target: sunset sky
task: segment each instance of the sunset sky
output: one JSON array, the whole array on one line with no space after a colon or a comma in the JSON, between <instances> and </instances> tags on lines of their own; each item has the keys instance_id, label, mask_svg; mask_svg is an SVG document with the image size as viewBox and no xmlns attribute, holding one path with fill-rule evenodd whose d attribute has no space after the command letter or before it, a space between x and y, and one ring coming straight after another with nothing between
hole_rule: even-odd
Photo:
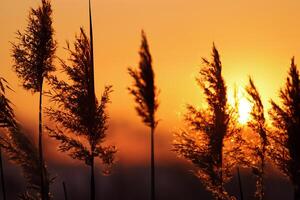
<instances>
[{"instance_id":1,"label":"sunset sky","mask_svg":"<svg viewBox=\"0 0 300 200\"><path fill-rule=\"evenodd\" d=\"M300 59L300 0L255 0L249 1L241 0L100 0L92 0L94 32L95 64L96 94L100 96L105 84L112 84L114 91L111 97L112 103L109 108L111 127L110 131L111 135L110 142L118 146L120 159L124 161L132 161L129 155L133 153L139 154L136 159L143 159L143 152L148 151L148 130L143 126L134 109L134 103L126 88L132 83L127 71L128 66L137 66L139 59L138 52L140 44L140 35L141 29L145 29L150 45L156 77L156 83L161 92L159 96L160 105L157 117L161 120L157 130L157 151L160 156L168 157L172 139L172 132L182 125L181 115L184 111L184 104L189 103L201 106L201 92L194 79L201 66L201 57L210 58L212 43L215 43L221 55L226 83L230 91L235 83L239 87L243 87L248 79L248 75L252 76L261 94L265 106L269 109L269 99L277 96L279 89L284 83L291 57L296 56L296 64ZM11 47L10 43L15 41L15 33L18 29L22 31L27 24L26 18L30 7L37 7L39 0L6 0L1 2L0 13L1 34L0 41L0 75L6 78L10 83L15 92L9 94L10 100L14 103L18 118L28 126L37 129L38 107L38 96L24 90L20 86L20 82L12 70ZM75 34L79 32L80 25L88 31L88 2L84 0L53 0L53 14L55 37L58 42L57 56L64 59L68 56L63 48L66 40L73 42Z\"/></svg>"}]
</instances>

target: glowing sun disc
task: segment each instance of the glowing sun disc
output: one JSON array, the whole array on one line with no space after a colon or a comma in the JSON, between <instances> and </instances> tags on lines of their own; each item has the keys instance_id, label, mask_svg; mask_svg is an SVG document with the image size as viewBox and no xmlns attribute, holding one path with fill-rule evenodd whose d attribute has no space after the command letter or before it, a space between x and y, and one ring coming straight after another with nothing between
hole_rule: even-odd
<instances>
[{"instance_id":1,"label":"glowing sun disc","mask_svg":"<svg viewBox=\"0 0 300 200\"><path fill-rule=\"evenodd\" d=\"M251 105L249 101L245 98L241 98L239 101L238 110L239 117L238 119L239 123L244 124L245 124L249 121L251 109Z\"/></svg>"}]
</instances>

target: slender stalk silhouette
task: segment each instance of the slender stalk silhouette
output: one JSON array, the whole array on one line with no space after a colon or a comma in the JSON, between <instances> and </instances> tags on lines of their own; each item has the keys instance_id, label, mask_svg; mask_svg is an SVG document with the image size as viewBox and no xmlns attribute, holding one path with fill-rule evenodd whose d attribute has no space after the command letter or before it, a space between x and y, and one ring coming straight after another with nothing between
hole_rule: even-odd
<instances>
[{"instance_id":1,"label":"slender stalk silhouette","mask_svg":"<svg viewBox=\"0 0 300 200\"><path fill-rule=\"evenodd\" d=\"M5 81L7 83L4 79L0 78L0 126L1 130L0 143L1 148L5 151L8 156L9 160L15 163L21 167L25 178L27 182L27 191L23 194L19 196L19 199L26 200L36 200L41 199L41 187L40 176L39 176L41 168L40 169L39 155L37 150L34 146L30 139L24 134L15 118L14 112L11 106L11 102L5 97L5 84L1 81ZM46 187L46 190L49 190L49 186L51 181L48 177L48 173L45 168L43 168L45 176L44 182L43 186ZM50 194L48 194L48 199L50 199Z\"/></svg>"},{"instance_id":2,"label":"slender stalk silhouette","mask_svg":"<svg viewBox=\"0 0 300 200\"><path fill-rule=\"evenodd\" d=\"M253 81L250 76L249 80L249 84L246 87L246 91L249 97L248 98L252 105L252 109L250 114L251 118L248 122L248 126L257 134L259 135L260 141L259 146L256 142L255 147L253 147L255 161L258 157L259 159L260 167L252 166L253 172L257 177L258 179L256 183L256 197L261 200L265 199L264 182L264 170L266 162L266 158L267 142L268 144L267 137L267 131L266 122L264 114L264 107L262 103L260 95Z\"/></svg>"},{"instance_id":3,"label":"slender stalk silhouette","mask_svg":"<svg viewBox=\"0 0 300 200\"><path fill-rule=\"evenodd\" d=\"M74 44L74 50L71 49L69 44L67 44L67 50L70 55L69 60L70 64L61 61L63 70L66 74L69 80L68 82L60 80L56 77L52 77L50 82L52 87L50 100L55 104L56 108L46 108L45 111L52 121L56 122L56 128L46 127L50 136L61 142L59 150L63 152L68 152L72 158L83 161L90 167L91 175L91 182L90 186L91 194L90 199L95 200L95 187L94 160L98 156L106 166L104 173L108 173L113 162L116 149L114 146L105 146L103 145L108 127L108 115L106 111L107 105L110 101L109 95L112 91L112 86L106 86L100 102L97 101L94 90L93 65L91 61L92 57L92 50L90 41L82 28L80 28L80 35L76 37ZM77 140L74 136L79 137ZM83 141L79 140L80 137Z\"/></svg>"},{"instance_id":4,"label":"slender stalk silhouette","mask_svg":"<svg viewBox=\"0 0 300 200\"><path fill-rule=\"evenodd\" d=\"M6 194L5 179L4 174L3 163L2 154L2 150L0 147L0 169L1 181L2 195L2 199L5 200L6 200Z\"/></svg>"},{"instance_id":5,"label":"slender stalk silhouette","mask_svg":"<svg viewBox=\"0 0 300 200\"><path fill-rule=\"evenodd\" d=\"M0 128L5 128L15 126L15 117L13 109L12 109L10 100L5 96L6 89L12 90L11 89L8 84L8 83L4 78L0 77Z\"/></svg>"},{"instance_id":6,"label":"slender stalk silhouette","mask_svg":"<svg viewBox=\"0 0 300 200\"><path fill-rule=\"evenodd\" d=\"M68 200L68 197L67 190L65 182L62 182L64 194L64 199L67 200Z\"/></svg>"},{"instance_id":7,"label":"slender stalk silhouette","mask_svg":"<svg viewBox=\"0 0 300 200\"><path fill-rule=\"evenodd\" d=\"M90 42L90 72L89 76L90 80L90 84L88 84L88 97L90 106L89 109L90 116L94 116L95 115L96 105L96 101L95 103L96 97L95 98L94 79L94 59L93 40L93 28L92 17L91 4L91 0L89 0L89 14ZM95 184L94 165L94 159L92 156L91 165L91 184L90 182L91 187L90 188L91 200L94 200L95 198ZM92 133L92 129L90 129L89 132ZM93 151L93 146L91 149L92 153ZM93 125L94 124L89 125L92 127ZM108 93L107 96L106 98L108 98Z\"/></svg>"},{"instance_id":8,"label":"slender stalk silhouette","mask_svg":"<svg viewBox=\"0 0 300 200\"><path fill-rule=\"evenodd\" d=\"M151 53L150 55L149 47L145 33L143 30L141 34L142 38L141 45L139 53L140 57L139 68L136 70L132 68L128 68L129 75L133 78L134 81L132 86L128 88L129 92L133 95L136 103L137 104L135 108L138 114L142 119L146 126L150 126L151 150L151 186L150 199L153 200L155 199L155 170L154 133L158 122L156 121L155 116L158 106L157 94L157 89L154 82L154 70L153 72Z\"/></svg>"},{"instance_id":9,"label":"slender stalk silhouette","mask_svg":"<svg viewBox=\"0 0 300 200\"><path fill-rule=\"evenodd\" d=\"M17 74L18 77L22 79L23 85L24 88L34 93L39 92L39 132L38 141L40 165L41 168L45 168L43 152L42 108L43 84L45 78L48 78L50 72L54 71L55 69L52 63L56 47L56 43L53 38L54 31L52 25L52 10L50 0L41 0L42 5L35 9L31 8L28 19L28 24L23 34L18 30L17 35L18 43L13 43L12 55L14 60L14 64L13 68ZM42 200L48 200L49 192L44 185L45 174L43 174L44 170L38 170L42 173L40 174Z\"/></svg>"},{"instance_id":10,"label":"slender stalk silhouette","mask_svg":"<svg viewBox=\"0 0 300 200\"><path fill-rule=\"evenodd\" d=\"M45 187L45 191L49 190L49 184L54 181L48 177L49 175L45 167L42 169L44 174L44 181L43 186L41 186L40 177L40 170L41 170L40 166L38 149L34 145L27 135L22 131L21 127L17 124L15 127L11 127L8 129L8 133L0 138L0 143L5 152L7 153L10 160L18 165L22 168L23 174L26 180L27 184L27 191L23 194L18 196L21 200L38 200L42 198L41 187ZM48 192L47 199L52 199L50 194Z\"/></svg>"},{"instance_id":11,"label":"slender stalk silhouette","mask_svg":"<svg viewBox=\"0 0 300 200\"><path fill-rule=\"evenodd\" d=\"M1 77L0 78L0 127L7 127L9 123L9 121L13 116L12 109L10 106L10 101L6 98L5 94L5 90L8 84L6 80ZM3 165L2 153L2 149L0 146L0 166L1 180L2 198L4 200L6 200L6 192L5 181Z\"/></svg>"},{"instance_id":12,"label":"slender stalk silhouette","mask_svg":"<svg viewBox=\"0 0 300 200\"><path fill-rule=\"evenodd\" d=\"M289 178L294 187L294 200L300 200L300 136L299 132L300 126L300 85L299 72L295 63L294 58L291 59L291 64L285 86L280 92L279 97L281 101L281 105L278 104L271 100L272 107L269 112L272 122L274 130L270 137L271 149L269 152L271 158L282 172Z\"/></svg>"},{"instance_id":13,"label":"slender stalk silhouette","mask_svg":"<svg viewBox=\"0 0 300 200\"><path fill-rule=\"evenodd\" d=\"M238 185L239 187L240 199L243 200L244 198L244 194L243 189L241 176L240 171L240 166L239 166L241 163L242 167L245 163L245 159L243 158L244 159L240 159L238 163L237 170ZM239 116L238 112L240 108L239 109L239 104L238 93L236 85L234 85L234 106L235 116L237 117ZM240 145L240 148L244 142L243 140L242 144L238 144ZM240 127L236 127L239 129L240 129Z\"/></svg>"},{"instance_id":14,"label":"slender stalk silhouette","mask_svg":"<svg viewBox=\"0 0 300 200\"><path fill-rule=\"evenodd\" d=\"M187 107L187 112L184 119L188 128L175 133L175 139L173 146L178 155L187 159L193 163L197 168L196 174L200 179L208 191L210 191L215 199L229 199L233 198L224 190L224 183L231 177L230 173L240 156L240 144L241 138L239 134L240 130L237 125L237 119L236 112L229 105L227 99L227 91L225 83L222 76L222 66L219 53L214 44L212 50L212 60L211 62L203 58L204 67L200 71L200 77L196 78L198 83L204 91L204 95L208 106L199 110L189 104ZM230 143L229 146L225 144Z\"/></svg>"},{"instance_id":15,"label":"slender stalk silhouette","mask_svg":"<svg viewBox=\"0 0 300 200\"><path fill-rule=\"evenodd\" d=\"M240 172L240 170L238 166L237 168L238 182L239 186L240 198L242 200L244 200L244 195L243 190L241 177Z\"/></svg>"}]
</instances>

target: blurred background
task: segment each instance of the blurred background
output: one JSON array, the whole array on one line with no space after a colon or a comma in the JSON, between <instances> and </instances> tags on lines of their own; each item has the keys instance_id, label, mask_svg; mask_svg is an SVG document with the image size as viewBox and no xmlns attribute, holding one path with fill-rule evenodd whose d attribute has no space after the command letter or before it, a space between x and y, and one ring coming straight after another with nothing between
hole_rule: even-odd
<instances>
[{"instance_id":1,"label":"blurred background","mask_svg":"<svg viewBox=\"0 0 300 200\"><path fill-rule=\"evenodd\" d=\"M201 106L203 99L201 91L194 80L201 65L201 57L209 58L213 41L219 50L224 68L224 77L229 90L228 95L232 97L232 89L235 84L241 92L250 74L256 83L267 112L270 98L277 100L278 90L284 83L291 57L295 55L297 63L300 52L300 14L298 10L300 2L296 0L281 1L277 0L228 1L216 0L207 1L203 0L108 0L93 0L93 5L96 93L99 98L106 84L113 84L112 104L107 108L111 117L107 143L117 145L118 151L116 165L111 176L101 176L101 164L98 165L97 181L98 199L147 199L150 172L148 168L150 156L149 143L150 136L149 131L141 122L134 109L134 103L126 88L132 83L127 71L128 66L136 66L139 60L138 51L140 43L140 30L144 29L148 37L156 78L156 83L161 92L159 96L160 105L157 116L160 120L156 134L157 194L160 199L211 199L210 195L205 191L200 182L193 174L193 166L175 155L172 151L173 132L183 126L182 117L186 103ZM27 24L26 18L31 7L37 7L39 0L11 0L1 2L0 11L1 36L0 41L0 75L6 78L15 92L10 92L8 96L14 104L17 116L35 141L38 127L38 96L23 90L15 74L12 70L11 47L10 42L15 41L15 31L24 29ZM50 172L57 179L51 189L57 200L62 194L62 181L66 182L71 199L84 199L88 196L89 170L81 163L73 160L56 150L57 143L45 136L45 144L46 158ZM88 30L88 2L83 0L52 0L55 37L58 43L57 56L63 59L68 57L64 48L66 39L72 43L81 26ZM292 199L292 187L271 165L267 173L266 198L271 199ZM6 178L10 192L10 199L14 199L17 193L23 191L24 185L20 170L16 167L5 161ZM249 200L253 194L255 181L248 170L243 170L242 179ZM227 188L234 194L239 194L235 175ZM45 117L45 125L50 123ZM46 99L44 106L49 106ZM61 68L57 61L57 69Z\"/></svg>"}]
</instances>

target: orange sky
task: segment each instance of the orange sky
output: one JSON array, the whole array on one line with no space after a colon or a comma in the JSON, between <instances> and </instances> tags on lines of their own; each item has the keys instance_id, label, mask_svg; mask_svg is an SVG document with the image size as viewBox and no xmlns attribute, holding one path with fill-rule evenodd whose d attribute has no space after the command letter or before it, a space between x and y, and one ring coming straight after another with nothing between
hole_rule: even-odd
<instances>
[{"instance_id":1,"label":"orange sky","mask_svg":"<svg viewBox=\"0 0 300 200\"><path fill-rule=\"evenodd\" d=\"M268 107L268 99L276 97L280 87L284 83L291 57L296 55L296 64L300 58L300 13L298 9L300 5L300 1L296 0L247 0L143 0L93 0L95 63L96 92L99 96L103 90L104 84L112 84L114 89L111 99L113 103L109 108L112 123L117 127L130 127L120 128L114 133L112 142L120 145L119 149L125 152L129 143L120 143L117 139L125 139L138 142L141 134L146 130L137 116L133 108L133 101L125 88L132 83L127 71L127 66L136 66L139 60L138 53L140 42L140 29L144 29L148 37L153 58L156 75L156 82L161 91L160 98L161 105L158 114L158 118L162 119L158 129L160 140L170 145L172 130L181 126L179 113L184 111L184 103L200 104L201 92L195 83L194 78L201 65L201 57L210 57L212 42L215 42L220 52L224 68L224 76L228 86L246 84L248 75L253 77L261 94L266 107ZM18 116L21 120L37 128L37 108L38 98L20 87L20 83L11 69L12 61L10 54L11 45L8 41L14 41L16 29L24 30L29 7L34 7L38 4L38 0L9 0L1 2L0 13L1 34L0 41L0 75L7 79L16 92L9 95L16 108ZM64 50L65 40L73 41L81 25L88 31L88 9L87 0L53 0L55 37L59 44L57 55L63 58L67 57ZM130 151L141 152L139 148L149 148L142 146ZM143 135L143 142L148 141L147 135ZM171 146L162 147L166 152ZM135 134L129 135L130 130ZM129 136L124 138L124 134Z\"/></svg>"}]
</instances>

